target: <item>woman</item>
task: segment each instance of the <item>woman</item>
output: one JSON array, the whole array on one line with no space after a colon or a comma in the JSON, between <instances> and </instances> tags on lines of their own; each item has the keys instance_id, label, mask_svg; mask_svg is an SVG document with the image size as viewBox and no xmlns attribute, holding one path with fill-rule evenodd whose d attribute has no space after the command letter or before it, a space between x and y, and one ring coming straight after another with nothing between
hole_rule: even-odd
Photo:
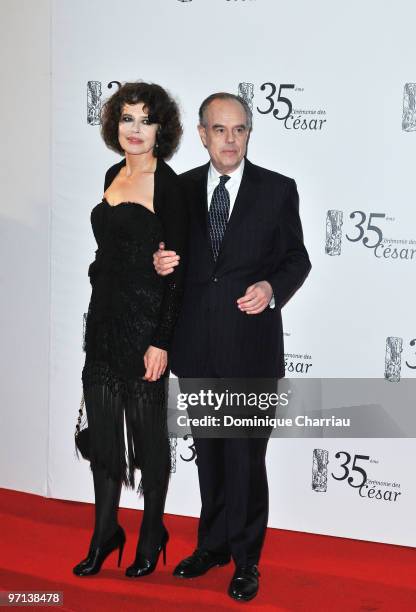
<instances>
[{"instance_id":1,"label":"woman","mask_svg":"<svg viewBox=\"0 0 416 612\"><path fill-rule=\"evenodd\" d=\"M151 257L162 240L181 255L184 251L187 237L187 215L177 176L164 160L172 155L178 145L182 132L177 105L159 85L138 82L124 84L104 105L102 117L102 136L108 147L125 157L106 172L103 200L91 211L91 224L98 246L95 260L89 268L92 291L88 312L85 337L86 357L82 377L90 440L90 458L95 490L95 527L87 557L72 569L77 576L96 574L106 558L113 550L119 549L119 566L125 541L124 530L118 525L117 516L121 485L135 487L134 469L140 468L142 477L140 487L144 496L144 511L135 560L125 573L133 578L154 572L161 550L165 559L168 534L163 524L163 511L170 470L170 452L166 424L166 378L168 374L168 350L183 291L183 263L166 279L156 275ZM124 439L124 421L126 426L127 450Z\"/></svg>"}]
</instances>

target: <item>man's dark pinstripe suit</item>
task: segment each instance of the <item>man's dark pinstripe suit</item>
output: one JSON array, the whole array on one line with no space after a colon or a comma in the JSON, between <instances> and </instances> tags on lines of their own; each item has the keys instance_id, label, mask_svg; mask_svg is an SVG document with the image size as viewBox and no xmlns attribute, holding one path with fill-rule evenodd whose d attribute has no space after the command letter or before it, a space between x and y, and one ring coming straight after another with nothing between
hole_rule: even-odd
<instances>
[{"instance_id":1,"label":"man's dark pinstripe suit","mask_svg":"<svg viewBox=\"0 0 416 612\"><path fill-rule=\"evenodd\" d=\"M246 159L240 189L225 231L218 258L214 261L208 233L207 182L209 163L180 175L189 208L190 218L190 237L185 292L181 313L176 328L170 358L171 369L179 378L279 378L284 376L284 356L282 323L280 310L304 281L311 267L304 244L298 209L298 195L294 180L252 164ZM197 439L196 444L202 504L198 546L213 552L232 554L237 565L257 564L259 558L268 517L268 494L265 458L267 439ZM239 310L235 301L246 293L247 286L265 279L272 285L276 308L266 308L261 314L249 315Z\"/></svg>"}]
</instances>

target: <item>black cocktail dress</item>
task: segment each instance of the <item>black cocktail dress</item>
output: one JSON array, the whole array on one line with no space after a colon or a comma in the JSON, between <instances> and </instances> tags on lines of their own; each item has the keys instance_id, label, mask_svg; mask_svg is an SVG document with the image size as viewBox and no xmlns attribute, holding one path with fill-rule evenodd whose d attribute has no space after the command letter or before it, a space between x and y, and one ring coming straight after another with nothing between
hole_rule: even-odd
<instances>
[{"instance_id":1,"label":"black cocktail dress","mask_svg":"<svg viewBox=\"0 0 416 612\"><path fill-rule=\"evenodd\" d=\"M167 164L158 159L155 175L154 213L140 203L124 202L112 207L105 198L91 211L91 224L98 247L95 260L90 266L89 273L92 289L86 322L85 347L86 354L82 377L90 440L91 467L104 468L111 477L131 487L135 485L134 470L140 468L142 475L142 487L150 488L165 480L170 453L166 426L167 382L168 370L160 380L153 382L142 380L145 370L143 358L149 345L168 350L183 294L183 254L186 248L187 232L187 215L177 176ZM165 241L167 248L175 250L182 255L181 264L169 277L161 277L154 271L153 254L157 249L160 241ZM125 163L124 159L106 172L105 191Z\"/></svg>"}]
</instances>

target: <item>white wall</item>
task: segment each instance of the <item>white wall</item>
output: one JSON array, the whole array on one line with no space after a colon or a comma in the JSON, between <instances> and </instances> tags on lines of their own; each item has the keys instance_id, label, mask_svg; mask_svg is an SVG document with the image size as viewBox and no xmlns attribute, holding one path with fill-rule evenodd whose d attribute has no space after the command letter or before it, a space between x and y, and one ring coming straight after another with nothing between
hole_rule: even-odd
<instances>
[{"instance_id":1,"label":"white wall","mask_svg":"<svg viewBox=\"0 0 416 612\"><path fill-rule=\"evenodd\" d=\"M3 92L0 98L1 133L0 164L1 195L0 204L0 328L1 340L0 363L0 486L42 494L46 493L48 417L49 293L50 143L50 117L51 113L50 76L50 0L0 0L0 80Z\"/></svg>"}]
</instances>

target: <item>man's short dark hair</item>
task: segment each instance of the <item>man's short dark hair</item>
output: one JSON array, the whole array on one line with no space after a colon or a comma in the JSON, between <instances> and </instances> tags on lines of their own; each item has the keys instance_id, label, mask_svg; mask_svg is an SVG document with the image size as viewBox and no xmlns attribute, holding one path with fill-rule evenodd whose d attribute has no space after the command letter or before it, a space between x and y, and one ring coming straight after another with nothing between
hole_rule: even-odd
<instances>
[{"instance_id":1,"label":"man's short dark hair","mask_svg":"<svg viewBox=\"0 0 416 612\"><path fill-rule=\"evenodd\" d=\"M118 134L119 124L123 108L125 104L133 105L139 103L144 104L150 122L160 124L160 130L157 137L158 148L154 155L163 159L169 159L178 147L182 133L182 128L178 106L171 96L159 85L140 81L124 84L104 103L101 116L101 133L105 143L112 150L124 156L124 151L120 146Z\"/></svg>"},{"instance_id":2,"label":"man's short dark hair","mask_svg":"<svg viewBox=\"0 0 416 612\"><path fill-rule=\"evenodd\" d=\"M225 92L219 92L210 95L203 101L199 109L199 121L200 125L205 125L205 114L208 107L214 100L234 100L242 105L246 114L247 121L247 125L248 129L252 129L252 113L251 109L245 100L241 97L237 95Z\"/></svg>"}]
</instances>

